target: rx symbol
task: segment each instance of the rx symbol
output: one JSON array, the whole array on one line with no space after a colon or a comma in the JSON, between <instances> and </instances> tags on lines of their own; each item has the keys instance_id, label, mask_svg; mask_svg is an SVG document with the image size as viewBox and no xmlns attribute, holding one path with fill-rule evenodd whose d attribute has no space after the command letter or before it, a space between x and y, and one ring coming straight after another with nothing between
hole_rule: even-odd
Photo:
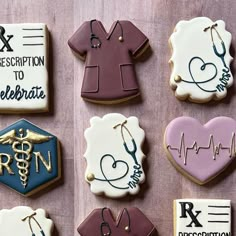
<instances>
[{"instance_id":1,"label":"rx symbol","mask_svg":"<svg viewBox=\"0 0 236 236\"><path fill-rule=\"evenodd\" d=\"M0 27L0 38L4 45L3 46L0 50L0 52L3 52L5 47L6 49L6 51L10 52L14 51L13 50L10 45L9 42L12 37L13 39L13 35L7 35L7 39L4 35L5 33L5 28L1 26Z\"/></svg>"},{"instance_id":2,"label":"rx symbol","mask_svg":"<svg viewBox=\"0 0 236 236\"><path fill-rule=\"evenodd\" d=\"M179 202L181 206L181 214L180 218L187 218L188 216L188 214L191 219L191 222L185 227L192 227L192 224L194 224L196 228L197 227L202 227L202 226L198 220L197 218L201 212L202 211L195 211L193 210L194 206L192 202Z\"/></svg>"}]
</instances>

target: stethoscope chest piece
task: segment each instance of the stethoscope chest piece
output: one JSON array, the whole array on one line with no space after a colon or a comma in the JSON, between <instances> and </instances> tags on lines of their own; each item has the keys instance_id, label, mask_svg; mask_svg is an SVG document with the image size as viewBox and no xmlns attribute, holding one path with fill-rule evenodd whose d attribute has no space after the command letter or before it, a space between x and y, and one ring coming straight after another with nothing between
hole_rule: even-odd
<instances>
[{"instance_id":1,"label":"stethoscope chest piece","mask_svg":"<svg viewBox=\"0 0 236 236\"><path fill-rule=\"evenodd\" d=\"M90 39L90 43L92 48L100 48L102 43L101 44L101 39L100 41L99 36L98 38L95 34L91 33ZM94 44L94 43L96 40L97 44Z\"/></svg>"},{"instance_id":2,"label":"stethoscope chest piece","mask_svg":"<svg viewBox=\"0 0 236 236\"><path fill-rule=\"evenodd\" d=\"M97 20L91 20L90 23L90 42L91 48L100 48L102 44L102 43L99 37L94 33L93 28L93 22ZM116 24L118 24L120 26L121 34L118 39L121 44L124 40L123 33L123 28L120 22L118 20ZM107 38L107 40L109 40L111 35L110 34Z\"/></svg>"}]
</instances>

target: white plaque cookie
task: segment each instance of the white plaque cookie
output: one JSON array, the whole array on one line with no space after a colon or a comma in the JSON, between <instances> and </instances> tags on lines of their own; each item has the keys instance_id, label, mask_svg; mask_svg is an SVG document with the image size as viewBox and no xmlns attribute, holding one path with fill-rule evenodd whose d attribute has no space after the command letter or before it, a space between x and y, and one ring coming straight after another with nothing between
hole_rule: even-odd
<instances>
[{"instance_id":1,"label":"white plaque cookie","mask_svg":"<svg viewBox=\"0 0 236 236\"><path fill-rule=\"evenodd\" d=\"M36 24L0 24L0 74L1 78L0 91L0 112L42 112L48 110L48 60L47 56L48 38L48 31L45 24L34 23Z\"/></svg>"},{"instance_id":2,"label":"white plaque cookie","mask_svg":"<svg viewBox=\"0 0 236 236\"><path fill-rule=\"evenodd\" d=\"M38 209L34 211L32 208L24 206L19 206L9 210L7 209L0 210L0 235L11 236L33 236L37 235L42 236L52 236L53 227L53 223L51 219L47 218L45 210L41 209Z\"/></svg>"},{"instance_id":3,"label":"white plaque cookie","mask_svg":"<svg viewBox=\"0 0 236 236\"><path fill-rule=\"evenodd\" d=\"M125 196L127 194L134 194L138 193L140 183L144 182L145 178L144 171L142 165L143 160L145 156L142 150L142 146L145 136L144 130L140 128L138 119L134 116L127 118L120 114L112 113L114 114L108 114L101 118L99 117L93 117L90 121L91 126L85 132L85 138L87 142L87 149L84 155L87 162L87 167L85 175L85 179L90 185L91 191L96 194L103 194L109 197L116 198Z\"/></svg>"},{"instance_id":4,"label":"white plaque cookie","mask_svg":"<svg viewBox=\"0 0 236 236\"><path fill-rule=\"evenodd\" d=\"M231 236L231 207L230 200L225 200L201 199L179 199L174 201L174 236L208 236L212 235L217 236Z\"/></svg>"},{"instance_id":5,"label":"white plaque cookie","mask_svg":"<svg viewBox=\"0 0 236 236\"><path fill-rule=\"evenodd\" d=\"M181 100L187 99L194 102L203 103L212 100L219 100L223 98L227 95L227 88L233 84L233 77L230 70L230 65L232 58L229 51L232 37L225 27L225 22L221 20L214 22L208 18L204 17L200 17L187 21L180 21L176 26L174 31L169 40L172 50L172 55L170 61L172 68L172 73L170 79L170 85L175 92L175 96Z\"/></svg>"}]
</instances>

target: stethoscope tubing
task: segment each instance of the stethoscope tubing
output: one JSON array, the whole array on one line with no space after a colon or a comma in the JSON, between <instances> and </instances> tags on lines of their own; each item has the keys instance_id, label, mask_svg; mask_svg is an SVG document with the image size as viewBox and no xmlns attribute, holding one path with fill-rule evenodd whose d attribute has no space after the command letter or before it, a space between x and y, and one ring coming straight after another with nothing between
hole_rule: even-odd
<instances>
[{"instance_id":1,"label":"stethoscope tubing","mask_svg":"<svg viewBox=\"0 0 236 236\"><path fill-rule=\"evenodd\" d=\"M125 124L127 121L124 122L112 128L115 128L119 126L121 126L121 134L123 142L123 145L127 153L131 156L134 161L135 164L140 167L140 165L137 160L136 154L137 150L137 146L135 141L131 133L127 127L126 128ZM103 170L103 168L102 163L104 158L109 157L112 159L113 159L113 163L112 167L115 168L117 163L118 162L114 160L116 159L110 154L107 154L103 155L100 161L100 167L102 174L104 178L99 178L95 177L94 180L96 180L104 182L108 182L112 187L125 190L125 189L129 189L129 187L119 187L111 183L117 181L125 177L129 172L129 166L125 161L121 160L117 161L124 164L125 164L127 168L125 173L121 176L117 178L109 179L106 176ZM130 148L129 150L129 148L126 141L125 142L124 134L124 130L126 130L126 131L130 137L133 147L132 151Z\"/></svg>"},{"instance_id":2,"label":"stethoscope tubing","mask_svg":"<svg viewBox=\"0 0 236 236\"><path fill-rule=\"evenodd\" d=\"M41 226L37 220L36 220L34 216L36 215L36 212L34 212L34 213L29 216L28 216L21 220L24 221L27 219L28 219L28 222L30 230L32 234L32 236L36 236L37 235L33 232L32 223L31 221L34 220L38 227L39 227L41 235L44 236L45 236L45 234Z\"/></svg>"}]
</instances>

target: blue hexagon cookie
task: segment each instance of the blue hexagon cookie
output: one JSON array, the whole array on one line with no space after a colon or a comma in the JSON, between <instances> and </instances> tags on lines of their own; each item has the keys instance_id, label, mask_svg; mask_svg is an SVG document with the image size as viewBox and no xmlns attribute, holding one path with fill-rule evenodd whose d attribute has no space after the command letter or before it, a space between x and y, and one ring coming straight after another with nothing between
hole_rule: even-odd
<instances>
[{"instance_id":1,"label":"blue hexagon cookie","mask_svg":"<svg viewBox=\"0 0 236 236\"><path fill-rule=\"evenodd\" d=\"M29 196L53 183L61 177L61 160L59 150L59 143L58 138L43 130L31 123L23 119L11 125L0 132L0 182L26 196Z\"/></svg>"}]
</instances>

